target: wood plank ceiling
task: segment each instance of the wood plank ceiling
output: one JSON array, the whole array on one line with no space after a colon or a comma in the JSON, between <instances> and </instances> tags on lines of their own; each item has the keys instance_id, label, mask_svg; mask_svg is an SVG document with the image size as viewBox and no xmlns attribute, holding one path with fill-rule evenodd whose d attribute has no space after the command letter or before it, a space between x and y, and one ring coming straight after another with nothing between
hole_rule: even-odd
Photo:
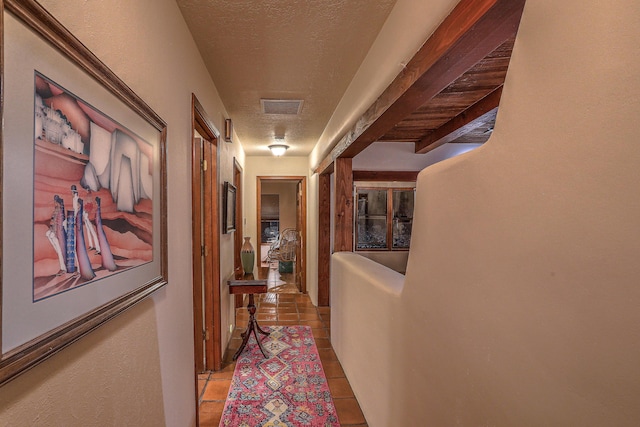
<instances>
[{"instance_id":1,"label":"wood plank ceiling","mask_svg":"<svg viewBox=\"0 0 640 427\"><path fill-rule=\"evenodd\" d=\"M452 120L503 85L514 42L514 36L505 42L426 103L397 124L380 138L379 141L413 142L417 144L416 152L423 153L436 148L438 140L433 141L424 147L417 148L422 141L428 142L438 135L438 129ZM489 114L482 120L472 120L463 132L459 132L454 139L443 141L445 142L468 143L484 143L489 138L497 112L497 102L495 108L491 108Z\"/></svg>"},{"instance_id":2,"label":"wood plank ceiling","mask_svg":"<svg viewBox=\"0 0 640 427\"><path fill-rule=\"evenodd\" d=\"M445 143L485 143L493 129L504 82L525 0L462 0L416 54L404 70L335 145L332 150L314 169L320 174L332 173L334 161L339 158L352 158L375 141L414 142L416 153L426 153Z\"/></svg>"}]
</instances>

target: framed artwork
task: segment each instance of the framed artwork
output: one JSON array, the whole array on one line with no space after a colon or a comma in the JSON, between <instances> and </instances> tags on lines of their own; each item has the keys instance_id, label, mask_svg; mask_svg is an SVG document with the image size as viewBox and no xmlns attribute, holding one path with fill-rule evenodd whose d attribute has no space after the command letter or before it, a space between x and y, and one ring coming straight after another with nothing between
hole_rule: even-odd
<instances>
[{"instance_id":1,"label":"framed artwork","mask_svg":"<svg viewBox=\"0 0 640 427\"><path fill-rule=\"evenodd\" d=\"M225 119L225 128L224 137L225 141L230 143L233 142L233 126L232 121L229 117L228 119Z\"/></svg>"},{"instance_id":2,"label":"framed artwork","mask_svg":"<svg viewBox=\"0 0 640 427\"><path fill-rule=\"evenodd\" d=\"M223 199L223 233L229 233L236 230L236 187L232 184L225 181L224 186Z\"/></svg>"},{"instance_id":3,"label":"framed artwork","mask_svg":"<svg viewBox=\"0 0 640 427\"><path fill-rule=\"evenodd\" d=\"M0 0L3 7L2 47L4 52L2 75L3 87L2 117L4 124L2 139L2 248L0 385L8 381L98 327L167 283L166 164L166 123L139 97L63 26L34 0Z\"/></svg>"}]
</instances>

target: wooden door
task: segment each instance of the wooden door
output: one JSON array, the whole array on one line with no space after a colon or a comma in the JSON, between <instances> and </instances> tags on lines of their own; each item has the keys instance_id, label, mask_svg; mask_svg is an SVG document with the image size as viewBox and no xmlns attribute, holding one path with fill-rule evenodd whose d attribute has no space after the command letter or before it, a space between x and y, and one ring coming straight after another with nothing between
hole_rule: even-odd
<instances>
[{"instance_id":1,"label":"wooden door","mask_svg":"<svg viewBox=\"0 0 640 427\"><path fill-rule=\"evenodd\" d=\"M204 254L202 250L203 245L202 216L204 211L203 202L203 189L204 181L202 168L204 153L204 144L202 138L196 137L193 142L192 157L192 238L193 246L192 251L193 255L194 323L194 348L196 372L201 373L205 371L206 359L205 345L206 337L206 327L204 321L204 286L205 282L204 273Z\"/></svg>"},{"instance_id":2,"label":"wooden door","mask_svg":"<svg viewBox=\"0 0 640 427\"><path fill-rule=\"evenodd\" d=\"M194 130L192 156L192 236L194 323L194 347L196 372L221 370L222 356L220 302L220 276L219 253L220 229L218 193L218 156L217 137L211 122L194 95L192 101Z\"/></svg>"},{"instance_id":3,"label":"wooden door","mask_svg":"<svg viewBox=\"0 0 640 427\"><path fill-rule=\"evenodd\" d=\"M192 189L193 199L192 203L193 213L193 271L194 293L194 339L195 365L198 372L217 369L221 358L217 355L216 348L220 346L216 341L217 336L214 319L214 313L219 311L219 286L216 286L217 264L213 258L217 252L216 247L216 218L213 207L217 200L215 143L206 139L199 137L194 139Z\"/></svg>"}]
</instances>

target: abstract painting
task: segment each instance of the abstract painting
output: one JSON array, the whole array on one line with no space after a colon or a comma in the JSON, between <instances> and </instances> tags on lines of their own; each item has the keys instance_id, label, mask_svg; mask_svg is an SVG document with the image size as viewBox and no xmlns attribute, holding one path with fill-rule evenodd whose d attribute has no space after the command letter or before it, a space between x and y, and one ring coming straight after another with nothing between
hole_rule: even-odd
<instances>
[{"instance_id":1,"label":"abstract painting","mask_svg":"<svg viewBox=\"0 0 640 427\"><path fill-rule=\"evenodd\" d=\"M95 281L153 260L153 146L40 73L35 71L34 82L34 199L33 300L38 301Z\"/></svg>"}]
</instances>

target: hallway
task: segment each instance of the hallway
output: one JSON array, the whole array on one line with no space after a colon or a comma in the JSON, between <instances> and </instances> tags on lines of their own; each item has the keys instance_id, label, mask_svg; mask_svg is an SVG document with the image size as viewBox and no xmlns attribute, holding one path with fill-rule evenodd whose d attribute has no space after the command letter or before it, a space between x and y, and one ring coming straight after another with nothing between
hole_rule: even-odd
<instances>
[{"instance_id":1,"label":"hallway","mask_svg":"<svg viewBox=\"0 0 640 427\"><path fill-rule=\"evenodd\" d=\"M330 307L314 307L308 295L298 293L296 286L285 282L289 275L278 276L277 269L270 269L268 283L269 293L256 296L256 317L261 326L284 325L306 325L311 327L340 422L342 426L362 427L367 426L366 421L330 343ZM230 359L240 345L241 341L240 335L246 327L248 319L246 307L236 309L237 327L226 351L222 371L202 374L198 378L200 413L200 427L213 427L218 426L235 367L235 362Z\"/></svg>"}]
</instances>

